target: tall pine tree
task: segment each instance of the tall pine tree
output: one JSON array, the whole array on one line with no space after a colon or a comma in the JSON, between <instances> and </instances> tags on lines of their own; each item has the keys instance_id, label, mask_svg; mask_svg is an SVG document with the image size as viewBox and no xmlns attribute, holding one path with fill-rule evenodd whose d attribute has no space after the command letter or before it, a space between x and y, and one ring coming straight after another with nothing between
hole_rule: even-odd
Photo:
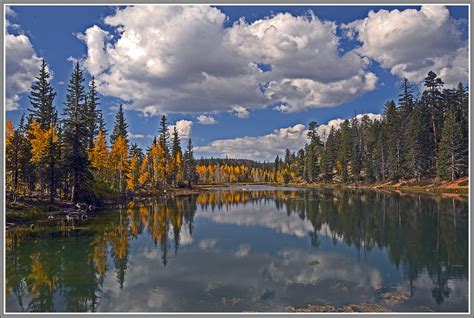
<instances>
[{"instance_id":1,"label":"tall pine tree","mask_svg":"<svg viewBox=\"0 0 474 318\"><path fill-rule=\"evenodd\" d=\"M29 98L30 103L33 107L29 110L34 120L39 122L42 129L45 130L50 127L56 115L56 112L53 103L56 94L49 80L51 76L47 68L47 65L43 59L39 72L34 81L31 87Z\"/></svg>"},{"instance_id":2,"label":"tall pine tree","mask_svg":"<svg viewBox=\"0 0 474 318\"><path fill-rule=\"evenodd\" d=\"M98 116L99 112L98 108L99 102L99 98L96 90L96 86L94 77L93 76L89 86L89 91L87 95L87 101L86 105L87 109L87 118L88 142L88 148L94 148L94 141L98 134L99 129L98 122Z\"/></svg>"},{"instance_id":3,"label":"tall pine tree","mask_svg":"<svg viewBox=\"0 0 474 318\"><path fill-rule=\"evenodd\" d=\"M90 170L90 165L87 154L88 139L87 118L87 106L85 102L86 98L83 73L77 61L68 84L64 112L64 134L65 150L64 159L71 181L71 202L77 202L83 199L87 199L88 189L88 184L92 178Z\"/></svg>"},{"instance_id":4,"label":"tall pine tree","mask_svg":"<svg viewBox=\"0 0 474 318\"><path fill-rule=\"evenodd\" d=\"M120 135L124 140L127 146L128 146L128 125L125 118L122 104L120 104L115 118L114 127L111 136L110 135L111 144L115 144L116 140Z\"/></svg>"},{"instance_id":5,"label":"tall pine tree","mask_svg":"<svg viewBox=\"0 0 474 318\"><path fill-rule=\"evenodd\" d=\"M456 114L454 109L450 109L447 114L442 132L440 146L439 161L437 174L441 179L453 181L463 175L466 171L467 163L465 154L467 151L463 144L462 128L456 118Z\"/></svg>"}]
</instances>

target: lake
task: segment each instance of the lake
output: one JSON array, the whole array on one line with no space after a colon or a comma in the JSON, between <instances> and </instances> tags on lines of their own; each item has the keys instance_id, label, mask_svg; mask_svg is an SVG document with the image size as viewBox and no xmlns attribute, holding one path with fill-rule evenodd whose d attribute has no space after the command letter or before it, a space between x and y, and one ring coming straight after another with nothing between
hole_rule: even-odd
<instances>
[{"instance_id":1,"label":"lake","mask_svg":"<svg viewBox=\"0 0 474 318\"><path fill-rule=\"evenodd\" d=\"M72 222L56 219L43 226L11 229L6 234L6 308L8 312L36 311L47 312L174 312L283 311L315 305L329 305L339 310L348 305L375 304L388 310L405 312L434 311L464 312L468 310L468 200L464 198L363 190L317 190L260 186L215 188L197 195L178 196L132 203L112 210L100 211L92 218Z\"/></svg>"}]
</instances>

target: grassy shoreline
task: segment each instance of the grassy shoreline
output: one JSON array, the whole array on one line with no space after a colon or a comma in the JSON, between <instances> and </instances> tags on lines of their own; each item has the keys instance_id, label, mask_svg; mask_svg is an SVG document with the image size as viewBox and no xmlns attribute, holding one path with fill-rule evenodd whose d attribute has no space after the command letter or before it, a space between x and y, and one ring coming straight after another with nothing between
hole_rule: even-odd
<instances>
[{"instance_id":1,"label":"grassy shoreline","mask_svg":"<svg viewBox=\"0 0 474 318\"><path fill-rule=\"evenodd\" d=\"M468 179L465 178L451 182L445 182L437 184L431 180L427 180L423 182L392 182L369 184L360 184L350 183L346 184L326 183L316 183L312 184L304 183L288 183L286 186L301 188L320 189L368 189L378 191L384 191L408 193L419 193L435 195L462 197L467 196L469 192ZM17 202L12 202L7 200L5 213L6 217L6 227L10 227L44 221L49 217L65 217L66 214L73 212L74 206L68 202L58 202L51 204L47 200L32 196L21 198ZM156 198L165 198L169 196L197 194L207 190L207 188L214 187L246 186L253 185L285 186L284 184L280 184L272 182L261 182L257 183L247 182L241 182L239 183L224 183L202 184L198 185L191 189L185 188L176 188L150 193L140 192L131 197L122 197L115 200L108 200L99 208L104 208L114 206L132 200L140 201L155 197Z\"/></svg>"},{"instance_id":2,"label":"grassy shoreline","mask_svg":"<svg viewBox=\"0 0 474 318\"><path fill-rule=\"evenodd\" d=\"M467 195L469 194L468 178L464 178L451 182L444 182L437 184L432 180L426 180L422 182L415 182L411 181L401 182L391 182L367 184L347 183L299 183L291 182L286 185L273 182L264 182L254 183L250 182L230 183L222 183L202 184L198 186L202 188L211 187L228 187L233 186L256 185L285 186L301 188L322 189L362 189L381 190L432 194Z\"/></svg>"}]
</instances>

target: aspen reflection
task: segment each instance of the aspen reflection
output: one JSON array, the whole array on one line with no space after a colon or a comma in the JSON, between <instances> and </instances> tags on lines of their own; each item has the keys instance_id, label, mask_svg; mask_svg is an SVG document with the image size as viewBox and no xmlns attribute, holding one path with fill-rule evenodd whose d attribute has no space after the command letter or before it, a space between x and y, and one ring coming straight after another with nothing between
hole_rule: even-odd
<instances>
[{"instance_id":1,"label":"aspen reflection","mask_svg":"<svg viewBox=\"0 0 474 318\"><path fill-rule=\"evenodd\" d=\"M300 220L309 226L299 227L297 237L308 236L314 249L322 244L323 237L329 237L333 245L342 244L357 251L357 260L363 263L365 255L375 249L384 250L389 261L396 268L401 270L409 286L412 297L419 276L428 274L432 283L432 297L438 304L443 302L452 294L448 281L453 279L468 280L467 200L360 190L285 190L239 191L239 190L213 190L198 195L178 196L165 199L137 202L133 201L111 212L74 226L62 225L53 229L17 228L6 232L6 293L15 300L15 308L21 311L99 311L104 282L114 280L120 289L124 288L134 254L131 247L134 240L148 241L161 255L157 260L166 270L173 270L173 264L169 264L169 254L180 255L180 247L191 242L195 217L206 217L213 222L215 216L233 216L225 221L238 227L246 216L246 222L258 221L264 227L266 220L274 220L268 228L275 229L275 222L285 219ZM248 213L255 213L255 219L248 221ZM281 235L297 235L292 232L280 232Z\"/></svg>"}]
</instances>

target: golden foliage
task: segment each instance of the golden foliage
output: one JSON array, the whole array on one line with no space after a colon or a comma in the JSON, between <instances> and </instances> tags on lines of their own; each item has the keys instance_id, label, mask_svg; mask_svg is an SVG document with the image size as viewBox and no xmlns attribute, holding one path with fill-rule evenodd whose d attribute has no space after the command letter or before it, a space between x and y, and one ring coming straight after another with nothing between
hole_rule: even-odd
<instances>
[{"instance_id":1,"label":"golden foliage","mask_svg":"<svg viewBox=\"0 0 474 318\"><path fill-rule=\"evenodd\" d=\"M94 146L89 152L89 159L91 162L92 167L100 171L104 171L108 168L109 151L108 153L105 137L102 131L100 131L97 137L94 142Z\"/></svg>"}]
</instances>

